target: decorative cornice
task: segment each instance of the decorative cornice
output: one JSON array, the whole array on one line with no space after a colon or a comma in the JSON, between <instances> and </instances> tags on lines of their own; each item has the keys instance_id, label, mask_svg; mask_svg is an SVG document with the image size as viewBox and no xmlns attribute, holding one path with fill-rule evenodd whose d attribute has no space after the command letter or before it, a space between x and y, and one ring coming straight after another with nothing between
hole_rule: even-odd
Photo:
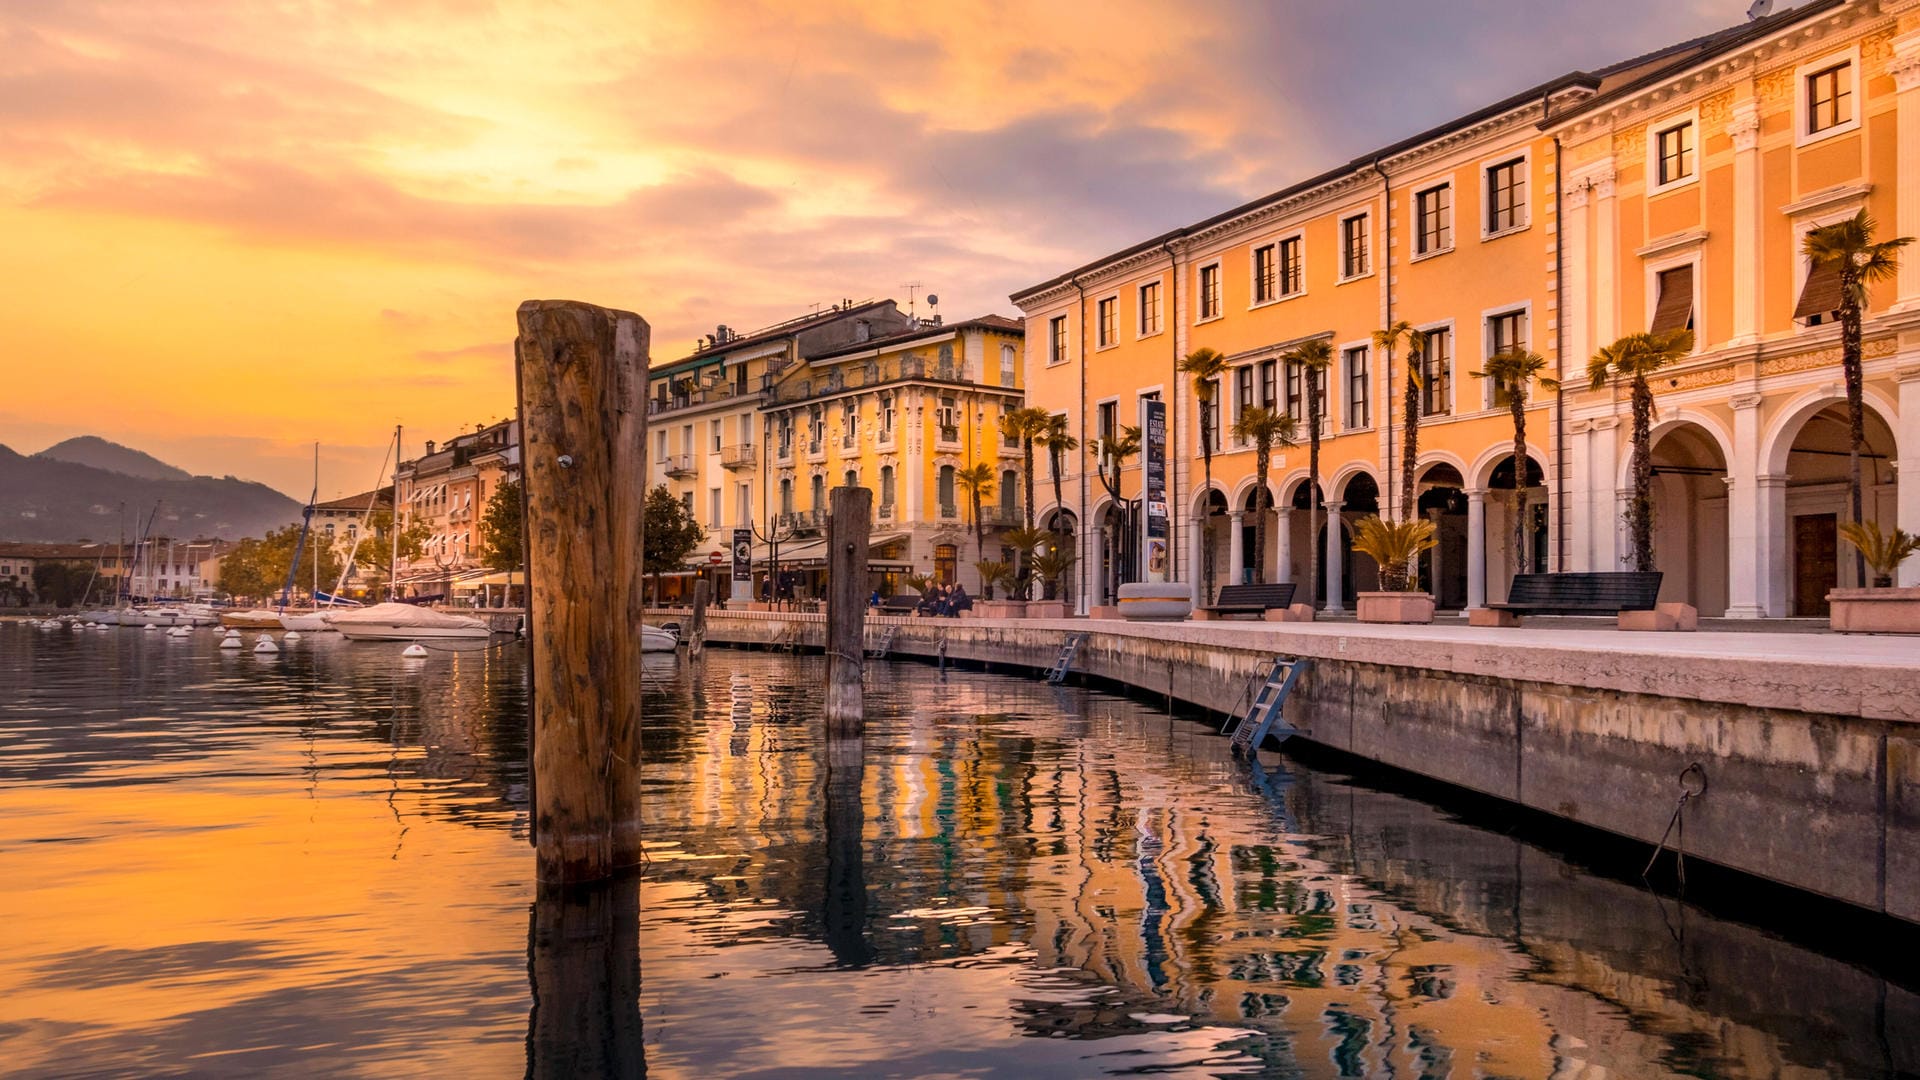
<instances>
[{"instance_id":1,"label":"decorative cornice","mask_svg":"<svg viewBox=\"0 0 1920 1080\"><path fill-rule=\"evenodd\" d=\"M1653 388L1657 393L1680 392L1706 387L1731 383L1735 380L1735 371L1730 365L1693 371L1669 377Z\"/></svg>"},{"instance_id":2,"label":"decorative cornice","mask_svg":"<svg viewBox=\"0 0 1920 1080\"><path fill-rule=\"evenodd\" d=\"M1789 204L1780 207L1780 212L1790 218L1816 213L1848 203L1863 201L1872 190L1874 185L1868 181L1854 184L1840 185L1820 190Z\"/></svg>"},{"instance_id":3,"label":"decorative cornice","mask_svg":"<svg viewBox=\"0 0 1920 1080\"><path fill-rule=\"evenodd\" d=\"M1760 110L1757 102L1750 98L1735 103L1731 110L1731 117L1725 129L1732 141L1736 151L1749 151L1757 148L1760 125Z\"/></svg>"},{"instance_id":4,"label":"decorative cornice","mask_svg":"<svg viewBox=\"0 0 1920 1080\"><path fill-rule=\"evenodd\" d=\"M1821 368L1838 366L1842 359L1842 347L1836 344L1825 348L1760 360L1757 372L1763 377ZM1893 355L1898 351L1898 340L1891 336L1862 342L1862 361L1871 360Z\"/></svg>"},{"instance_id":5,"label":"decorative cornice","mask_svg":"<svg viewBox=\"0 0 1920 1080\"><path fill-rule=\"evenodd\" d=\"M1920 365L1909 365L1896 369L1896 382L1903 383L1920 381Z\"/></svg>"},{"instance_id":6,"label":"decorative cornice","mask_svg":"<svg viewBox=\"0 0 1920 1080\"><path fill-rule=\"evenodd\" d=\"M1659 238L1644 246L1635 250L1635 254L1643 258L1653 257L1669 252L1702 245L1709 236L1708 230L1695 228Z\"/></svg>"},{"instance_id":7,"label":"decorative cornice","mask_svg":"<svg viewBox=\"0 0 1920 1080\"><path fill-rule=\"evenodd\" d=\"M1230 364L1251 360L1277 358L1278 354L1308 342L1319 340L1331 341L1334 336L1333 331L1323 331L1240 351L1225 357L1223 362Z\"/></svg>"},{"instance_id":8,"label":"decorative cornice","mask_svg":"<svg viewBox=\"0 0 1920 1080\"><path fill-rule=\"evenodd\" d=\"M1735 411L1743 411L1758 408L1764 400L1764 395L1757 393L1745 393L1729 396L1728 403Z\"/></svg>"}]
</instances>

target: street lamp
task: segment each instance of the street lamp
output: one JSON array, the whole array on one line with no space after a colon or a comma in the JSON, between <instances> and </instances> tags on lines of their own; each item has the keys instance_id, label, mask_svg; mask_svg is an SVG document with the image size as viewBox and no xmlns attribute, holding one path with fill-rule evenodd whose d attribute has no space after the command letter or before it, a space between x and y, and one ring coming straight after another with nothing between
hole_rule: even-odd
<instances>
[{"instance_id":1,"label":"street lamp","mask_svg":"<svg viewBox=\"0 0 1920 1080\"><path fill-rule=\"evenodd\" d=\"M779 601L778 546L792 539L797 531L790 521L782 520L786 515L769 515L773 518L764 534L754 522L749 520L748 527L753 537L769 546L769 600L777 607Z\"/></svg>"}]
</instances>

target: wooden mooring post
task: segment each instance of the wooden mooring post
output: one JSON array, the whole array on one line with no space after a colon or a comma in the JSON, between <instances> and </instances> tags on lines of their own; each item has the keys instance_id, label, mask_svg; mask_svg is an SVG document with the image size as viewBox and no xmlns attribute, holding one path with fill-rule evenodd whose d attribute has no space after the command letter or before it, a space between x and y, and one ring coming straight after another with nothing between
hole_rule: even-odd
<instances>
[{"instance_id":1,"label":"wooden mooring post","mask_svg":"<svg viewBox=\"0 0 1920 1080\"><path fill-rule=\"evenodd\" d=\"M706 632L706 615L711 593L711 583L703 577L696 580L693 587L692 608L687 631L688 655L690 659L697 659L703 655Z\"/></svg>"},{"instance_id":2,"label":"wooden mooring post","mask_svg":"<svg viewBox=\"0 0 1920 1080\"><path fill-rule=\"evenodd\" d=\"M836 487L831 491L827 552L828 576L826 618L827 687L824 703L828 737L864 734L864 626L868 595L868 554L873 492L863 487Z\"/></svg>"},{"instance_id":3,"label":"wooden mooring post","mask_svg":"<svg viewBox=\"0 0 1920 1080\"><path fill-rule=\"evenodd\" d=\"M643 613L641 548L645 487L645 393L650 327L636 314L570 301L528 301L518 308L517 369L525 491L532 691L531 746L537 875L543 881L570 883L601 880L641 860L639 804L640 728L639 636Z\"/></svg>"}]
</instances>

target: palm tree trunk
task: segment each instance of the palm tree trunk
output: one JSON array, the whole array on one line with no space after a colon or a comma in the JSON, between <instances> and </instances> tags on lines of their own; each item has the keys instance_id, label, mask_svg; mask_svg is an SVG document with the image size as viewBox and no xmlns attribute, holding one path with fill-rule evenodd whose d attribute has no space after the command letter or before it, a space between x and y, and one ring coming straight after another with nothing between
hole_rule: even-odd
<instances>
[{"instance_id":1,"label":"palm tree trunk","mask_svg":"<svg viewBox=\"0 0 1920 1080\"><path fill-rule=\"evenodd\" d=\"M1401 510L1402 520L1412 521L1418 514L1414 500L1415 477L1414 472L1418 453L1419 387L1415 377L1414 358L1409 356L1403 403L1403 438L1401 488Z\"/></svg>"},{"instance_id":2,"label":"palm tree trunk","mask_svg":"<svg viewBox=\"0 0 1920 1080\"><path fill-rule=\"evenodd\" d=\"M1318 395L1314 387L1314 372L1308 368L1303 374L1307 382L1307 398L1309 433L1309 478L1310 513L1309 520L1310 573L1307 594L1310 604L1321 588L1322 546L1319 533L1322 502L1319 479L1320 441L1318 417L1319 411ZM1334 598L1328 596L1325 601L1330 604Z\"/></svg>"},{"instance_id":3,"label":"palm tree trunk","mask_svg":"<svg viewBox=\"0 0 1920 1080\"><path fill-rule=\"evenodd\" d=\"M1514 476L1514 492L1512 497L1514 564L1515 573L1529 573L1530 546L1526 541L1527 528L1524 519L1525 499L1524 495L1526 472L1524 391L1525 384L1519 387L1509 387L1509 404L1514 426L1513 464Z\"/></svg>"},{"instance_id":4,"label":"palm tree trunk","mask_svg":"<svg viewBox=\"0 0 1920 1080\"><path fill-rule=\"evenodd\" d=\"M1215 589L1216 560L1211 532L1213 516L1211 512L1211 459L1212 451L1210 426L1207 420L1208 400L1201 400L1201 443L1205 481L1205 503L1201 518L1202 524L1204 580L1204 594L1208 603L1212 603Z\"/></svg>"},{"instance_id":5,"label":"palm tree trunk","mask_svg":"<svg viewBox=\"0 0 1920 1080\"><path fill-rule=\"evenodd\" d=\"M1271 502L1267 482L1270 460L1270 448L1263 445L1256 445L1256 475L1257 483L1256 514L1256 545L1255 560L1258 570L1257 580L1262 584L1268 581L1268 570L1264 562L1267 548L1268 510Z\"/></svg>"},{"instance_id":6,"label":"palm tree trunk","mask_svg":"<svg viewBox=\"0 0 1920 1080\"><path fill-rule=\"evenodd\" d=\"M1034 441L1030 434L1022 437L1023 459L1024 519L1025 529L1034 529L1035 511L1033 466L1034 462ZM1031 599L1032 585L1031 579L1032 575L1031 562L1033 555L1032 550L1023 550L1020 555L1020 600Z\"/></svg>"},{"instance_id":7,"label":"palm tree trunk","mask_svg":"<svg viewBox=\"0 0 1920 1080\"><path fill-rule=\"evenodd\" d=\"M1861 312L1857 297L1856 271L1850 260L1841 271L1842 305L1840 311L1842 330L1842 356L1849 427L1849 467L1848 478L1851 521L1862 523L1864 507L1861 455L1865 440L1861 335ZM1856 581L1861 585L1867 584L1863 554L1855 549Z\"/></svg>"},{"instance_id":8,"label":"palm tree trunk","mask_svg":"<svg viewBox=\"0 0 1920 1080\"><path fill-rule=\"evenodd\" d=\"M1635 374L1632 385L1633 503L1630 514L1631 539L1635 568L1639 572L1651 572L1654 568L1652 531L1650 432L1653 403L1651 390L1643 374Z\"/></svg>"},{"instance_id":9,"label":"palm tree trunk","mask_svg":"<svg viewBox=\"0 0 1920 1080\"><path fill-rule=\"evenodd\" d=\"M976 540L977 560L986 561L986 554L984 548L984 530L981 518L982 512L982 505L978 488L973 488L971 492L972 511Z\"/></svg>"}]
</instances>

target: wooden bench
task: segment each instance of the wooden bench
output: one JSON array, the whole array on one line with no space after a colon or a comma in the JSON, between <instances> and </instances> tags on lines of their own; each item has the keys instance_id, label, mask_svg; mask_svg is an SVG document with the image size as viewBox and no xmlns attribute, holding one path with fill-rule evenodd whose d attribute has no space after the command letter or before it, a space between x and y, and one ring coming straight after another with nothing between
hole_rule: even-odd
<instances>
[{"instance_id":1,"label":"wooden bench","mask_svg":"<svg viewBox=\"0 0 1920 1080\"><path fill-rule=\"evenodd\" d=\"M889 615L912 615L923 600L920 596L909 594L901 594L884 598L881 602L878 609L880 614Z\"/></svg>"},{"instance_id":2,"label":"wooden bench","mask_svg":"<svg viewBox=\"0 0 1920 1080\"><path fill-rule=\"evenodd\" d=\"M1489 618L1469 617L1473 625L1518 625L1518 616L1535 614L1619 616L1623 612L1655 610L1663 576L1661 572L1622 572L1519 573L1513 577L1508 596L1504 602L1486 604Z\"/></svg>"},{"instance_id":3,"label":"wooden bench","mask_svg":"<svg viewBox=\"0 0 1920 1080\"><path fill-rule=\"evenodd\" d=\"M1268 610L1287 609L1292 603L1297 585L1290 583L1225 585L1221 588L1213 605L1203 605L1202 610L1217 615L1249 614L1263 617Z\"/></svg>"}]
</instances>

